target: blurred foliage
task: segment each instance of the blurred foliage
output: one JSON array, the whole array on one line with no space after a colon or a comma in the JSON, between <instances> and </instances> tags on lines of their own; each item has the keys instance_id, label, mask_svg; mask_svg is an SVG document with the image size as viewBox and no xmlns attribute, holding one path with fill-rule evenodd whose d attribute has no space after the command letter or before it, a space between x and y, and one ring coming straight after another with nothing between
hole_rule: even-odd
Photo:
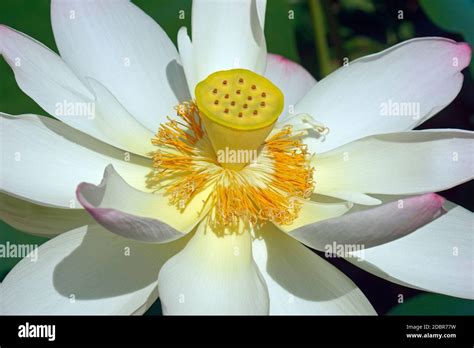
<instances>
[{"instance_id":1,"label":"blurred foliage","mask_svg":"<svg viewBox=\"0 0 474 348\"><path fill-rule=\"evenodd\" d=\"M474 301L435 294L420 294L395 307L386 314L391 315L472 315L474 312Z\"/></svg>"},{"instance_id":2,"label":"blurred foliage","mask_svg":"<svg viewBox=\"0 0 474 348\"><path fill-rule=\"evenodd\" d=\"M294 23L298 21L293 9L289 2L284 0L271 0L269 5L266 10L265 31L265 35L268 53L269 52L282 55L289 59L299 62L300 61L294 31Z\"/></svg>"},{"instance_id":3,"label":"blurred foliage","mask_svg":"<svg viewBox=\"0 0 474 348\"><path fill-rule=\"evenodd\" d=\"M265 33L268 51L279 54L302 64L319 80L342 65L343 58L347 57L351 61L359 57L377 52L401 41L418 36L444 36L459 40L464 37L473 44L473 2L469 0L422 0L421 5L431 20L427 19L416 0L269 0L266 14ZM380 314L384 314L392 304L387 297L388 291L393 301L397 293L409 293L414 296L391 310L389 314L474 314L473 301L455 299L445 296L422 293L383 281L345 262L339 262L338 267L351 277L367 294ZM1 0L0 5L0 22L29 35L57 52L50 22L49 0ZM190 29L191 17L191 0L134 0L134 2L160 24L175 44L178 30L184 25ZM47 115L39 106L18 88L11 70L5 62L0 59L0 110L11 114L32 113ZM433 128L448 127L470 129L473 124L474 104L472 79L467 78L462 91L454 103L427 124ZM0 242L40 244L47 239L28 235L0 222ZM473 210L471 183L443 193L446 197ZM13 258L0 261L0 281L19 259ZM162 311L158 301L147 314L158 314ZM184 18L179 17L180 11L184 11ZM378 290L385 286L386 292ZM315 57L324 57L322 62ZM319 28L320 32L315 33L315 28Z\"/></svg>"}]
</instances>

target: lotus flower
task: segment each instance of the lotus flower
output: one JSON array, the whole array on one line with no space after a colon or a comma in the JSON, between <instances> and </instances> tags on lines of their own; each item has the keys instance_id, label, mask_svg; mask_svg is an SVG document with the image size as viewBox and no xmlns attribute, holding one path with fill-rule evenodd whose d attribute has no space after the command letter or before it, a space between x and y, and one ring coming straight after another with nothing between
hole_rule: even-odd
<instances>
[{"instance_id":1,"label":"lotus flower","mask_svg":"<svg viewBox=\"0 0 474 348\"><path fill-rule=\"evenodd\" d=\"M11 67L20 88L56 119L30 114L15 116L2 114L2 218L11 225L32 234L55 237L40 246L37 263L24 258L8 273L1 286L1 312L20 314L142 314L160 297L164 314L377 314L360 289L342 272L306 247L327 251L328 246L363 246L342 255L359 267L392 282L418 289L473 299L472 213L434 194L469 180L473 177L473 132L453 129L411 130L448 105L461 89L464 68L470 63L470 46L442 38L421 38L403 42L382 52L350 62L317 83L303 67L280 56L267 54L264 33L265 1L194 1L192 9L192 42L184 27L178 32L178 51L159 25L129 1L51 1L52 26L60 56L33 39L6 26L0 26L0 53ZM219 150L240 148L257 152L257 159L234 165L215 160ZM407 105L413 108L411 114L400 111Z\"/></svg>"}]
</instances>

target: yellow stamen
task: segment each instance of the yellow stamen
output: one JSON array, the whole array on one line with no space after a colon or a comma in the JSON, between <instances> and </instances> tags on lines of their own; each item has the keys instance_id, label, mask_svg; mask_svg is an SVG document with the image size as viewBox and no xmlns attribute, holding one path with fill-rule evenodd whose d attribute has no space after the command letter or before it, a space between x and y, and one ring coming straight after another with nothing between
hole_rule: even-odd
<instances>
[{"instance_id":1,"label":"yellow stamen","mask_svg":"<svg viewBox=\"0 0 474 348\"><path fill-rule=\"evenodd\" d=\"M177 106L178 121L171 120L161 126L152 142L160 148L153 155L154 174L149 179L148 184L163 192L178 209L183 210L193 197L209 187L213 188L205 203L206 211L210 211L207 218L214 228L220 228L238 225L242 221L258 227L268 221L274 221L280 224L289 224L296 218L301 206L301 200L309 198L313 190L313 169L309 165L309 156L305 147L300 140L301 133L295 134L289 126L279 130L262 144L257 160L241 170L233 170L222 166L218 161L206 131L202 127L200 112L194 103L184 103Z\"/></svg>"},{"instance_id":2,"label":"yellow stamen","mask_svg":"<svg viewBox=\"0 0 474 348\"><path fill-rule=\"evenodd\" d=\"M264 77L244 69L235 69L224 71L219 71L210 75L196 86L195 92L197 105L205 128L216 153L229 150L246 152L259 150L261 145L272 129L275 122L283 109L284 99L283 95L279 89ZM250 161L239 161L235 162L222 162L222 166L237 170L243 168Z\"/></svg>"}]
</instances>

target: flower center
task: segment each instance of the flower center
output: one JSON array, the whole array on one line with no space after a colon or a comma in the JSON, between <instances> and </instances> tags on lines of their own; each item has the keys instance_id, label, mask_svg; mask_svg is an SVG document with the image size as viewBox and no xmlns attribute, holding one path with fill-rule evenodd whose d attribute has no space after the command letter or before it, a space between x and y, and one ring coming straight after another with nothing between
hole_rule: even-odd
<instances>
[{"instance_id":1,"label":"flower center","mask_svg":"<svg viewBox=\"0 0 474 348\"><path fill-rule=\"evenodd\" d=\"M301 139L304 132L294 133L290 127L272 129L283 107L283 96L277 87L263 77L241 68L212 74L196 86L196 102L183 103L176 107L179 120L173 120L161 125L152 143L159 148L153 154L153 173L148 178L148 185L168 197L171 204L183 212L192 199L201 192L210 192L204 203L201 214L205 214L215 230L236 226L241 222L249 223L257 227L268 221L274 221L280 224L289 224L297 217L303 200L309 198L313 190L313 169L309 163L309 154ZM255 151L249 156L248 151Z\"/></svg>"}]
</instances>

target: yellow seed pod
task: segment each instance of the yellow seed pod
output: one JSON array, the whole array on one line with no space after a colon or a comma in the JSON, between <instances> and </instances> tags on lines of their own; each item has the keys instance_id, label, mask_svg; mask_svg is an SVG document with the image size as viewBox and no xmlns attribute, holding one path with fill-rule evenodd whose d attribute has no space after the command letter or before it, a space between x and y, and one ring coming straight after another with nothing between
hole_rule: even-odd
<instances>
[{"instance_id":1,"label":"yellow seed pod","mask_svg":"<svg viewBox=\"0 0 474 348\"><path fill-rule=\"evenodd\" d=\"M219 151L236 151L242 153L250 151L258 151L258 149L270 132L283 109L284 97L282 93L274 84L264 77L248 70L242 69L234 69L223 71L219 71L210 75L204 80L198 83L195 90L196 103L208 135L217 155L219 155ZM224 162L220 163L225 167L233 169L240 169L250 162L237 157L237 161Z\"/></svg>"}]
</instances>

